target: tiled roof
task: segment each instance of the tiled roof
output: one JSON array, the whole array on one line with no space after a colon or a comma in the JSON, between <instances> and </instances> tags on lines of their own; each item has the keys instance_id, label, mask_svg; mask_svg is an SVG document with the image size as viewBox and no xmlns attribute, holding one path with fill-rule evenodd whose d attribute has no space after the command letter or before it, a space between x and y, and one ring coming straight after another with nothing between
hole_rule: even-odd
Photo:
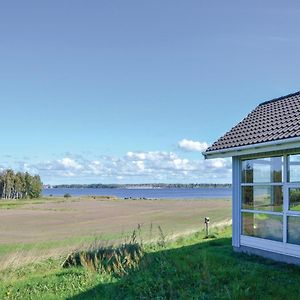
<instances>
[{"instance_id":1,"label":"tiled roof","mask_svg":"<svg viewBox=\"0 0 300 300\"><path fill-rule=\"evenodd\" d=\"M225 150L231 148L262 143L267 142L298 137L300 137L300 92L292 94L261 103L246 117L239 123L207 149L206 152L218 150Z\"/></svg>"}]
</instances>

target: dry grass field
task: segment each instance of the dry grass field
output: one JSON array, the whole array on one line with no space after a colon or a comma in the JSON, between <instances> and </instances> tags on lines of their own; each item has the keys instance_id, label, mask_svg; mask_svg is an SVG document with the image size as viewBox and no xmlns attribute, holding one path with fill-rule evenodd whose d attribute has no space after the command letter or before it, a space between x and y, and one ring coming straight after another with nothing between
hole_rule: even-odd
<instances>
[{"instance_id":1,"label":"dry grass field","mask_svg":"<svg viewBox=\"0 0 300 300\"><path fill-rule=\"evenodd\" d=\"M205 215L210 217L212 226L229 221L231 217L231 201L226 200L124 200L115 198L99 197L73 197L68 199L51 197L35 200L14 200L0 202L0 261L9 261L12 256L14 261L19 261L19 257L31 259L60 255L85 243L89 243L95 239L107 241L122 239L140 224L142 228L145 239L152 237L158 232L158 225L162 228L163 232L169 236L190 233L203 228L203 222Z\"/></svg>"}]
</instances>

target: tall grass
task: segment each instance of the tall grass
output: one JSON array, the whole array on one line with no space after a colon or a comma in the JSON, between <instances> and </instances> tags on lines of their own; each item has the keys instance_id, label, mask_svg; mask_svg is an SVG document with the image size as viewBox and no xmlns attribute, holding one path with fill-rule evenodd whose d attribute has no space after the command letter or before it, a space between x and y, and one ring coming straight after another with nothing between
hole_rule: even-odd
<instances>
[{"instance_id":1,"label":"tall grass","mask_svg":"<svg viewBox=\"0 0 300 300\"><path fill-rule=\"evenodd\" d=\"M104 245L97 243L93 243L89 249L80 251L76 251L68 255L67 259L63 262L62 267L67 268L76 266L76 267L80 266L93 271L100 272L100 273L104 272L115 275L121 276L128 273L129 271L137 268L141 259L143 256L143 250L140 244L133 240L128 243L125 243L118 246L108 245Z\"/></svg>"},{"instance_id":2,"label":"tall grass","mask_svg":"<svg viewBox=\"0 0 300 300\"><path fill-rule=\"evenodd\" d=\"M129 237L125 235L123 242L114 245L107 242L104 243L100 240L96 240L86 249L74 251L68 255L62 266L63 268L76 267L80 266L90 270L102 273L103 272L113 275L122 276L129 273L129 271L136 270L139 266L145 252L145 245L149 246L154 245L160 248L166 247L166 236L160 226L156 227L158 228L159 235L155 243L149 240L145 242L143 237L142 226L139 224L137 228L133 230L132 234ZM149 234L150 237L152 237L153 226L151 223Z\"/></svg>"}]
</instances>

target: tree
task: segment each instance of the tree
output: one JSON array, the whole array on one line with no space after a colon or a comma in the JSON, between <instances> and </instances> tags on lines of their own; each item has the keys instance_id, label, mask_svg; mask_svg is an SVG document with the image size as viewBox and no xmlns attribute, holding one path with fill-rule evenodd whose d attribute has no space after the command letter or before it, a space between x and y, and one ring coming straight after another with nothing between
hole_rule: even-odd
<instances>
[{"instance_id":1,"label":"tree","mask_svg":"<svg viewBox=\"0 0 300 300\"><path fill-rule=\"evenodd\" d=\"M10 169L4 171L4 197L2 197L8 199L12 198L13 194L14 184L14 171Z\"/></svg>"},{"instance_id":2,"label":"tree","mask_svg":"<svg viewBox=\"0 0 300 300\"><path fill-rule=\"evenodd\" d=\"M24 175L25 187L25 194L24 198L30 197L30 192L32 181L32 176L27 172L26 171Z\"/></svg>"},{"instance_id":3,"label":"tree","mask_svg":"<svg viewBox=\"0 0 300 300\"><path fill-rule=\"evenodd\" d=\"M42 182L39 175L36 175L32 177L31 183L30 190L29 194L30 198L37 198L41 196L42 190Z\"/></svg>"},{"instance_id":4,"label":"tree","mask_svg":"<svg viewBox=\"0 0 300 300\"><path fill-rule=\"evenodd\" d=\"M35 198L40 197L42 193L42 189L43 185L39 175L32 176L28 172L24 173L19 172L15 173L13 170L9 169L0 173L0 198L11 199Z\"/></svg>"},{"instance_id":5,"label":"tree","mask_svg":"<svg viewBox=\"0 0 300 300\"><path fill-rule=\"evenodd\" d=\"M24 176L21 172L17 172L19 173L16 173L14 181L15 195L14 199L22 199L24 197L26 190L26 184Z\"/></svg>"}]
</instances>

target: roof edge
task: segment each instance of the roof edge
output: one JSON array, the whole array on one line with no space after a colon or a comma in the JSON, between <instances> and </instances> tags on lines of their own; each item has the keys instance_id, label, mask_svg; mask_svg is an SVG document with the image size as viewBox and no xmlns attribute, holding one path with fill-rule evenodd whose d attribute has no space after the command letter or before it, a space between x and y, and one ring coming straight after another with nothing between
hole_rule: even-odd
<instances>
[{"instance_id":1,"label":"roof edge","mask_svg":"<svg viewBox=\"0 0 300 300\"><path fill-rule=\"evenodd\" d=\"M224 157L238 156L243 155L243 152L250 152L247 150L252 150L261 148L261 149L274 146L285 145L300 142L300 137L296 137L294 138L290 138L272 141L242 146L237 147L233 147L225 149L215 150L206 152L206 151L202 152L202 155L207 159L217 158ZM300 143L299 146L300 148Z\"/></svg>"},{"instance_id":2,"label":"roof edge","mask_svg":"<svg viewBox=\"0 0 300 300\"><path fill-rule=\"evenodd\" d=\"M278 97L270 100L265 101L259 104L258 106L260 106L270 103L274 102L290 97L298 95L300 95L300 91L296 91L298 92L291 93L287 95Z\"/></svg>"}]
</instances>

